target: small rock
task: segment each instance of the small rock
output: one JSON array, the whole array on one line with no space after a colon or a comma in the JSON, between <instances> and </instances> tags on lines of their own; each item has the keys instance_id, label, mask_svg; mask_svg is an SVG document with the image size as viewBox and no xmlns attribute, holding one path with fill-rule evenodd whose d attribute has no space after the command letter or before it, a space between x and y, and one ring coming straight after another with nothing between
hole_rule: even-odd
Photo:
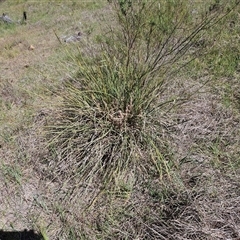
<instances>
[{"instance_id":1,"label":"small rock","mask_svg":"<svg viewBox=\"0 0 240 240\"><path fill-rule=\"evenodd\" d=\"M13 23L13 20L8 16L4 13L3 12L1 19L6 23Z\"/></svg>"},{"instance_id":2,"label":"small rock","mask_svg":"<svg viewBox=\"0 0 240 240\"><path fill-rule=\"evenodd\" d=\"M36 48L32 45L30 45L28 49L30 50L34 50Z\"/></svg>"},{"instance_id":3,"label":"small rock","mask_svg":"<svg viewBox=\"0 0 240 240\"><path fill-rule=\"evenodd\" d=\"M64 39L64 42L68 43L71 42L76 42L81 40L82 34L83 33L79 32L75 35L73 35Z\"/></svg>"}]
</instances>

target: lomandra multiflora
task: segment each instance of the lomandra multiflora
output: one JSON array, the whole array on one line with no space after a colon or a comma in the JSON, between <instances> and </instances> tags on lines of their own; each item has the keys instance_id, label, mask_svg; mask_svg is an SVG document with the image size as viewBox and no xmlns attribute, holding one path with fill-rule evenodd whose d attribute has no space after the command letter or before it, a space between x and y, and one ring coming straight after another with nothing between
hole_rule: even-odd
<instances>
[{"instance_id":1,"label":"lomandra multiflora","mask_svg":"<svg viewBox=\"0 0 240 240\"><path fill-rule=\"evenodd\" d=\"M186 97L167 93L168 85L172 84L179 69L188 63L194 56L195 51L199 51L195 43L206 33L207 29L214 25L222 16L213 14L198 18L193 16L191 7L184 1L149 1L111 0L109 14L111 20L107 24L107 30L97 37L97 42L94 43L94 54L80 53L77 59L78 71L74 79L65 84L65 88L61 96L61 104L54 118L52 126L49 128L50 142L49 146L54 154L54 161L51 163L55 173L55 177L84 184L86 188L93 185L105 189L117 186L119 179L129 174L147 179L150 176L157 176L161 179L165 176L171 177L171 168L174 166L169 149L170 143L168 138L169 132L166 124L169 112L182 101L187 101Z\"/></svg>"}]
</instances>

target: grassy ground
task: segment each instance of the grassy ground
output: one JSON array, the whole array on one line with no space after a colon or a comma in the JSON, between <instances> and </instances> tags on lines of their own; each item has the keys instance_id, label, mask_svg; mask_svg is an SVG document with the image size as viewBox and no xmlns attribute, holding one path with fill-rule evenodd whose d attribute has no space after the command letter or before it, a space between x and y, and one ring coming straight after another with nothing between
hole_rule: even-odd
<instances>
[{"instance_id":1,"label":"grassy ground","mask_svg":"<svg viewBox=\"0 0 240 240\"><path fill-rule=\"evenodd\" d=\"M158 174L145 172L141 175L137 166L130 171L122 172L115 183L117 187L103 189L99 186L97 177L87 184L70 168L77 166L63 162L62 156L52 152L46 146L46 126L53 125L53 121L60 121L58 110L68 83L75 80L81 63L78 52L93 54L89 45L97 49L102 36L112 18L111 7L107 1L19 1L0 1L0 9L15 20L21 19L22 11L26 10L28 17L26 25L0 23L0 204L0 230L14 230L33 229L43 235L43 239L207 239L240 239L240 192L239 180L240 152L240 109L239 72L240 68L239 25L239 17L237 9L211 28L197 40L193 47L201 49L199 56L183 68L169 78L159 101L181 95L185 100L179 104L173 104L163 113L159 111L159 121L162 127L159 134L164 142L163 159L170 162L167 173ZM233 1L229 1L227 6L210 1L203 2L193 1L191 14L191 18L200 18L208 14L220 15L233 5ZM79 32L83 33L81 42L65 44L63 38Z\"/></svg>"}]
</instances>

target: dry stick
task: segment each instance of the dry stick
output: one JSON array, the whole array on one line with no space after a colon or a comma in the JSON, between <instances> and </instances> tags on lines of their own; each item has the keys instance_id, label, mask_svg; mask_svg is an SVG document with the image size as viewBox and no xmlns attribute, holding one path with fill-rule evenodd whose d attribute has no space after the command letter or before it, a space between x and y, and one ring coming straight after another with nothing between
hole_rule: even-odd
<instances>
[{"instance_id":1,"label":"dry stick","mask_svg":"<svg viewBox=\"0 0 240 240\"><path fill-rule=\"evenodd\" d=\"M60 43L61 45L62 43L55 30L53 30L54 33L56 37Z\"/></svg>"},{"instance_id":2,"label":"dry stick","mask_svg":"<svg viewBox=\"0 0 240 240\"><path fill-rule=\"evenodd\" d=\"M25 10L23 13L23 21L26 21L27 19L27 14Z\"/></svg>"}]
</instances>

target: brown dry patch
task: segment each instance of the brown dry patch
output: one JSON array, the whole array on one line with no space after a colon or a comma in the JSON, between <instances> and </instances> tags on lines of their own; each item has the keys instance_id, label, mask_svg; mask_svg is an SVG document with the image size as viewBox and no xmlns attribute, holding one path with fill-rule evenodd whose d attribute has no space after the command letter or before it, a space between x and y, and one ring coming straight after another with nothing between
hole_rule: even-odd
<instances>
[{"instance_id":1,"label":"brown dry patch","mask_svg":"<svg viewBox=\"0 0 240 240\"><path fill-rule=\"evenodd\" d=\"M188 188L188 190L172 197L169 202L166 202L165 216L162 221L155 223L150 226L153 235L159 239L206 239L210 240L225 239L239 240L240 235L239 200L239 179L234 177L235 178L224 177L211 168L210 166L206 167L200 166L195 172L199 176L194 178L192 172L188 183L195 188Z\"/></svg>"},{"instance_id":2,"label":"brown dry patch","mask_svg":"<svg viewBox=\"0 0 240 240\"><path fill-rule=\"evenodd\" d=\"M54 50L59 44L59 43L55 37L53 32L46 34L46 30L44 28L31 26L21 26L22 31L14 34L14 36L11 36L6 39L1 39L0 45L4 50L0 57L1 64L2 80L7 79L14 82L26 75L29 67L33 67L40 62L44 62L47 58L53 54Z\"/></svg>"}]
</instances>

